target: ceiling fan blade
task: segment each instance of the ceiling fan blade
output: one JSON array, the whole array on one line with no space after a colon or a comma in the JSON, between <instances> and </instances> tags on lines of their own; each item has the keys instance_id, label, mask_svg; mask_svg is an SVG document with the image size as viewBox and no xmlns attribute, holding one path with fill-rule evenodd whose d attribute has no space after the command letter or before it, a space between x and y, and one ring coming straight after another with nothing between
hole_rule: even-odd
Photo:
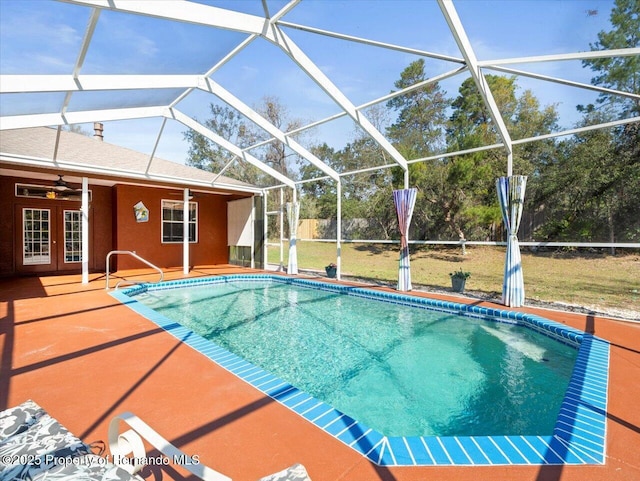
<instances>
[{"instance_id":1,"label":"ceiling fan blade","mask_svg":"<svg viewBox=\"0 0 640 481\"><path fill-rule=\"evenodd\" d=\"M59 178L54 182L54 189L60 192L69 191L77 191L81 189L77 188L74 188L63 179L63 175L58 174Z\"/></svg>"}]
</instances>

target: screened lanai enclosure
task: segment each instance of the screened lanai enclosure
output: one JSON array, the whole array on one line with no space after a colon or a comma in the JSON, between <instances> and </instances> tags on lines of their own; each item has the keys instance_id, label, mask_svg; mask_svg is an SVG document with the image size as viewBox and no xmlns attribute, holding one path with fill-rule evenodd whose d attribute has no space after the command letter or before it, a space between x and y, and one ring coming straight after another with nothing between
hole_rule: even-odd
<instances>
[{"instance_id":1,"label":"screened lanai enclosure","mask_svg":"<svg viewBox=\"0 0 640 481\"><path fill-rule=\"evenodd\" d=\"M300 219L323 219L321 239L335 241L337 272L340 279L342 241L355 239L398 242L398 290L411 290L410 247L417 243L506 244L503 303L518 307L525 301L519 242L640 248L638 135L640 120L638 6L634 2L530 0L514 2L465 0L401 1L247 0L243 1L3 0L0 4L0 130L46 127L92 133L94 122L104 126L105 141L147 154L148 164L142 178L154 182L153 163L164 159L214 172L208 187L228 188L228 178L253 186L247 191L266 200L264 226L270 243L290 242L287 272L297 274L296 244ZM84 177L117 176L128 170L76 164L59 156L55 140L47 158L31 158L0 149L0 168L25 171L62 169ZM199 185L179 178L172 180L184 188L184 233L188 233L188 189Z\"/></svg>"}]
</instances>

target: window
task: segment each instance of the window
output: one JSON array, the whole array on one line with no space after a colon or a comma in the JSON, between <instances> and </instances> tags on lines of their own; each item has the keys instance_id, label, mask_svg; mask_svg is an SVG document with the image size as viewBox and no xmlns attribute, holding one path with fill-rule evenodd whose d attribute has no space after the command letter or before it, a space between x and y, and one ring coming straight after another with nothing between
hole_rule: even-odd
<instances>
[{"instance_id":1,"label":"window","mask_svg":"<svg viewBox=\"0 0 640 481\"><path fill-rule=\"evenodd\" d=\"M162 200L162 243L174 243L183 242L183 201ZM189 242L193 243L197 242L197 202L189 202Z\"/></svg>"},{"instance_id":2,"label":"window","mask_svg":"<svg viewBox=\"0 0 640 481\"><path fill-rule=\"evenodd\" d=\"M23 208L23 265L47 264L51 264L50 248L49 227L50 213L49 209L39 209Z\"/></svg>"},{"instance_id":3,"label":"window","mask_svg":"<svg viewBox=\"0 0 640 481\"><path fill-rule=\"evenodd\" d=\"M64 210L64 262L67 263L82 262L82 224L81 211Z\"/></svg>"}]
</instances>

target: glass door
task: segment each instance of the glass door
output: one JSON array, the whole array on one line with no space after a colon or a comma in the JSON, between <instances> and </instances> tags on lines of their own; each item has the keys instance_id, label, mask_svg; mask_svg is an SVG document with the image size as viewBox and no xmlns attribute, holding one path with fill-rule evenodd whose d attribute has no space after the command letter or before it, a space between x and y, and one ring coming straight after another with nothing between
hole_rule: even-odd
<instances>
[{"instance_id":1,"label":"glass door","mask_svg":"<svg viewBox=\"0 0 640 481\"><path fill-rule=\"evenodd\" d=\"M51 213L50 209L27 208L22 208L22 214L23 236L23 249L22 262L24 266L39 265L48 265L52 264L51 233Z\"/></svg>"},{"instance_id":2,"label":"glass door","mask_svg":"<svg viewBox=\"0 0 640 481\"><path fill-rule=\"evenodd\" d=\"M82 253L83 249L82 236L82 212L75 206L60 205L47 208L43 205L32 204L28 205L23 204L15 206L15 217L20 225L15 230L15 254L16 272L25 273L80 272L82 268ZM93 267L93 258L90 238L89 243L89 267ZM89 234L93 230L89 226Z\"/></svg>"},{"instance_id":3,"label":"glass door","mask_svg":"<svg viewBox=\"0 0 640 481\"><path fill-rule=\"evenodd\" d=\"M82 259L82 222L81 211L77 210L64 210L64 254L63 252L64 263L81 263Z\"/></svg>"}]
</instances>

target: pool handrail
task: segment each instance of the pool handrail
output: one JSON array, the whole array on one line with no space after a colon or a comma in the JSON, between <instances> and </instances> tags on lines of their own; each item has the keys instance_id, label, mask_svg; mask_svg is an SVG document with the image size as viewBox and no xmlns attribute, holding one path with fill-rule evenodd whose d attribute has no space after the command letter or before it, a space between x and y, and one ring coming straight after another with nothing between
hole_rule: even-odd
<instances>
[{"instance_id":1,"label":"pool handrail","mask_svg":"<svg viewBox=\"0 0 640 481\"><path fill-rule=\"evenodd\" d=\"M158 267L140 256L134 251L120 250L115 250L109 252L106 257L106 285L105 289L109 290L110 263L110 259L113 254L125 254L130 255L135 258L139 260L148 266L156 270L160 274L160 278L158 282L162 282L164 278L164 274L162 270ZM135 282L133 281L128 281L125 279L123 279L116 284L115 289L117 289L121 282L125 281L130 282Z\"/></svg>"}]
</instances>

